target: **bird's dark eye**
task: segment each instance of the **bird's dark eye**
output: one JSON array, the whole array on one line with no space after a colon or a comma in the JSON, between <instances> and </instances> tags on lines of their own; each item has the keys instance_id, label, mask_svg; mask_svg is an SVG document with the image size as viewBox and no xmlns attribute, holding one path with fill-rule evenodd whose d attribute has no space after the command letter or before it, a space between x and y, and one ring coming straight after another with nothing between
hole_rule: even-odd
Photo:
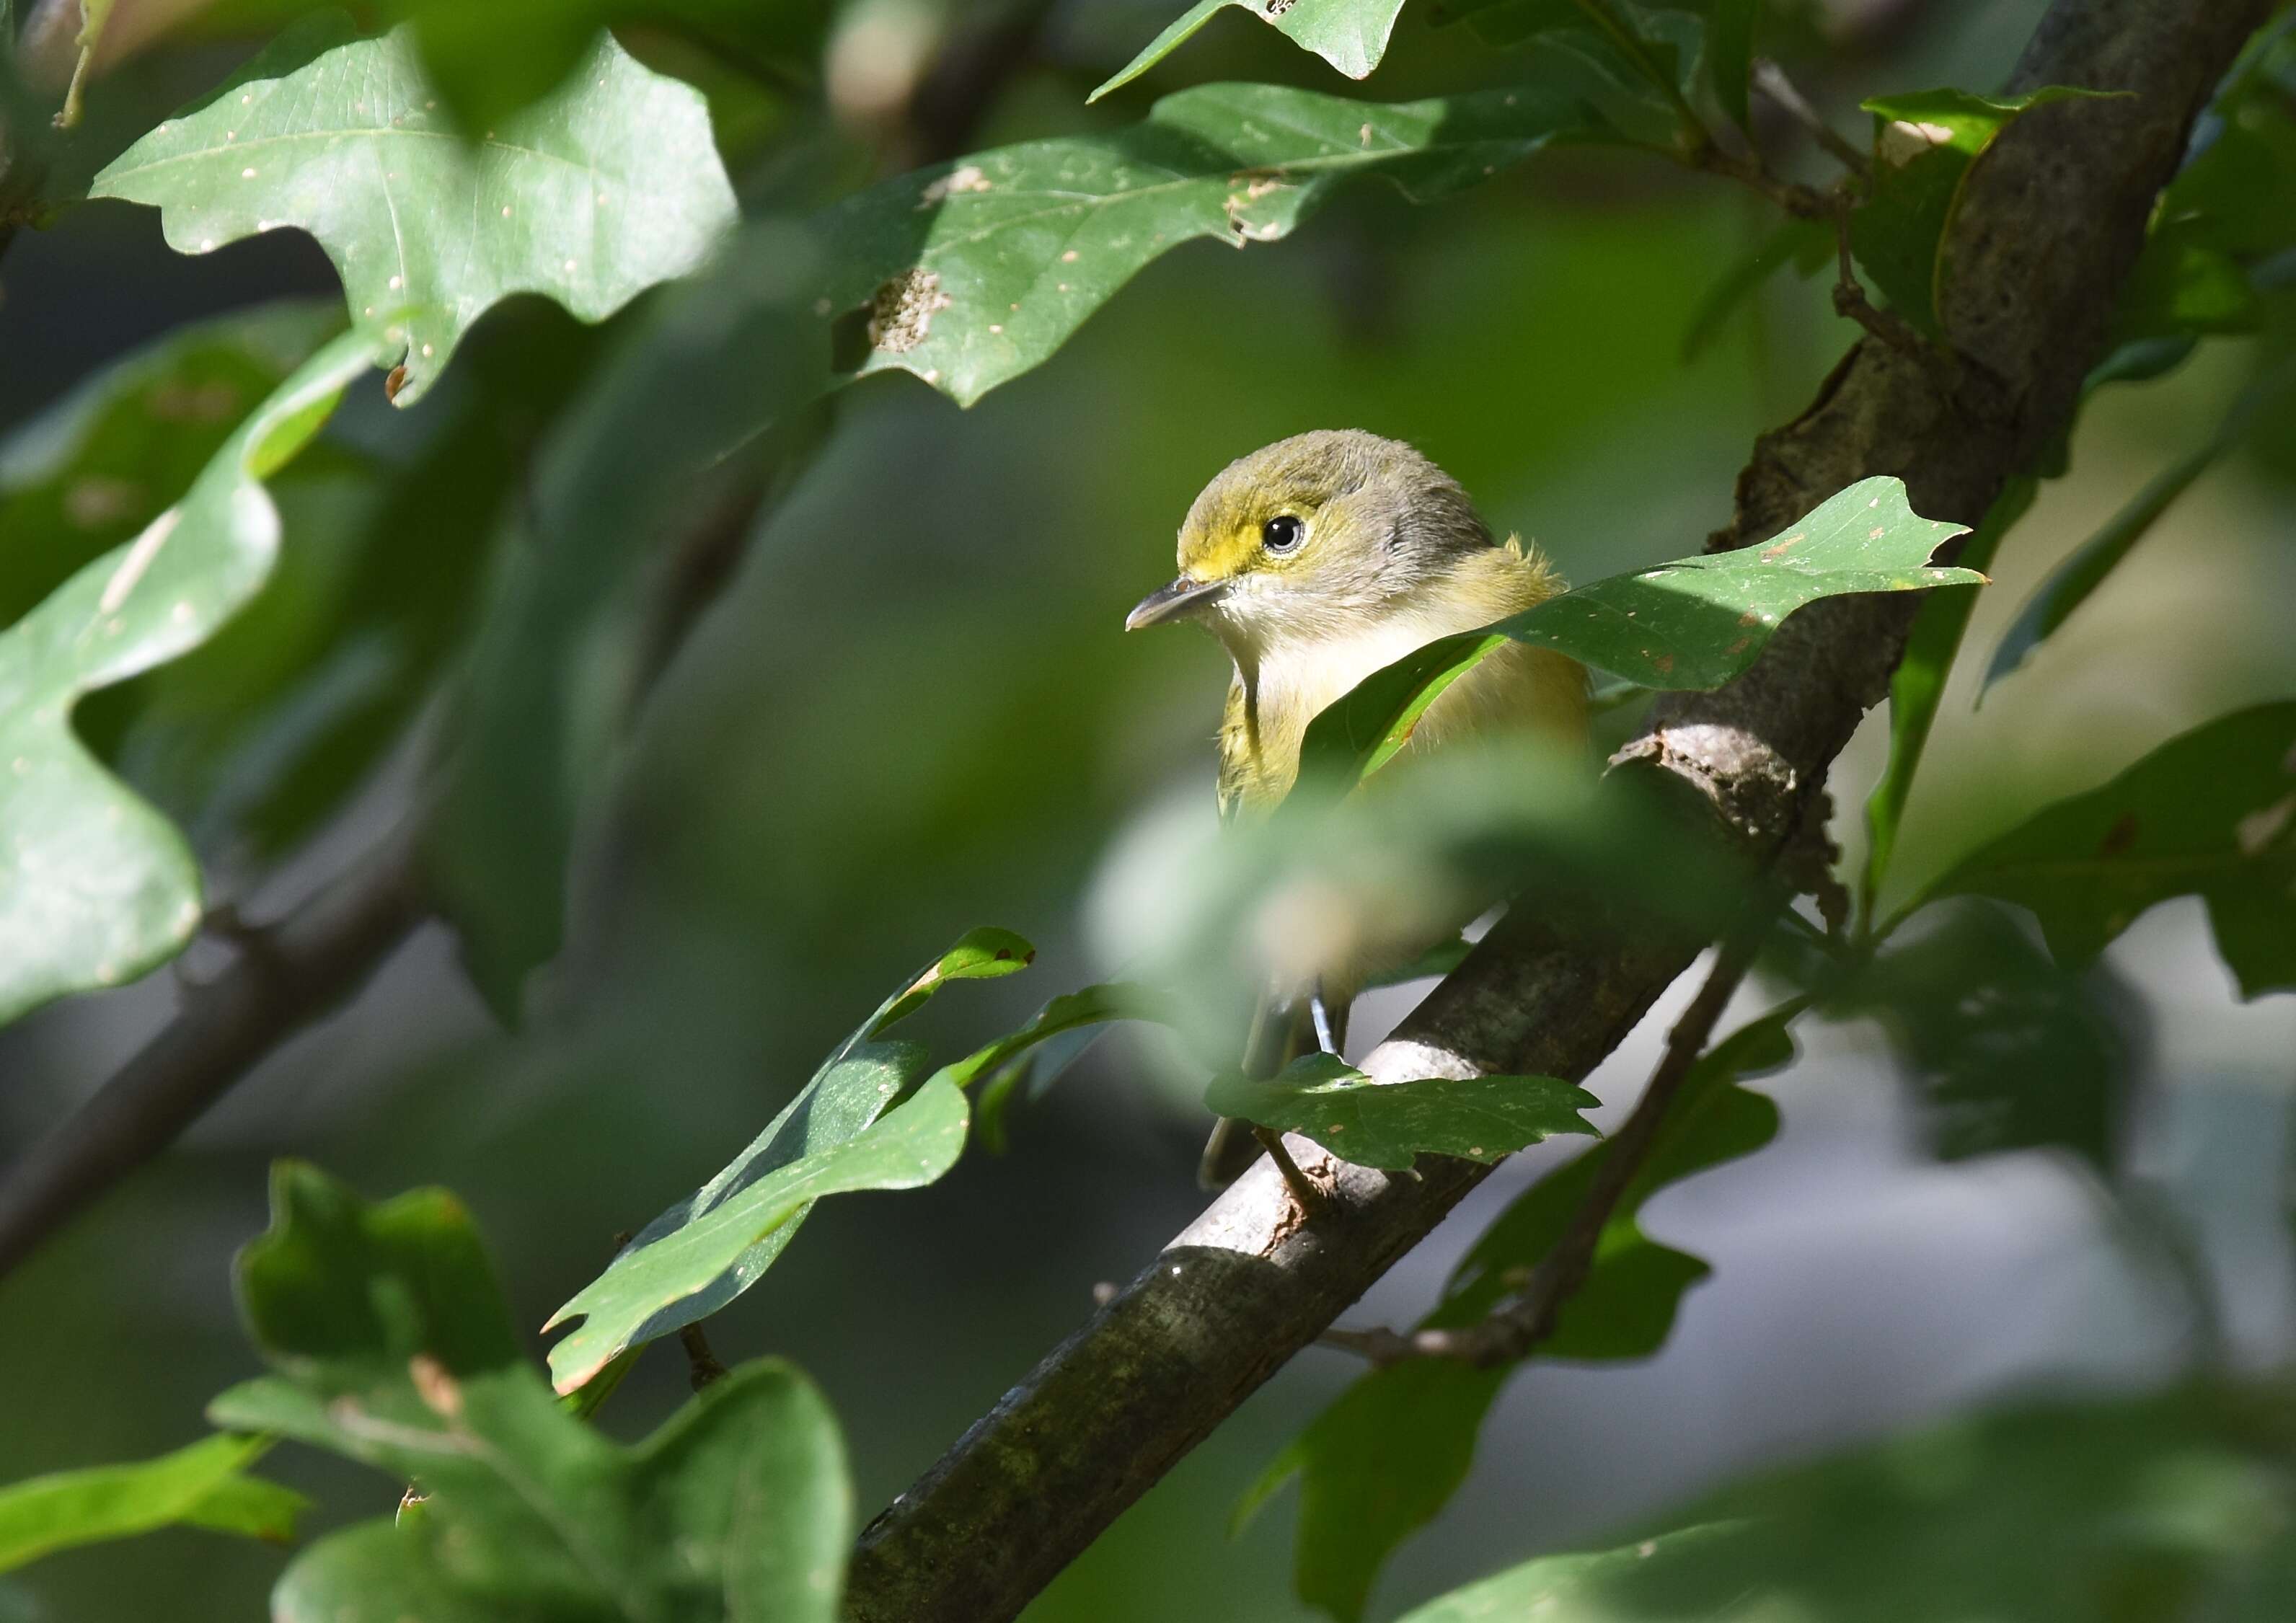
<instances>
[{"instance_id":1,"label":"bird's dark eye","mask_svg":"<svg viewBox=\"0 0 2296 1623\"><path fill-rule=\"evenodd\" d=\"M1289 514L1281 514L1267 520L1262 527L1263 547L1270 553L1288 553L1297 549L1304 538L1305 524L1299 517Z\"/></svg>"}]
</instances>

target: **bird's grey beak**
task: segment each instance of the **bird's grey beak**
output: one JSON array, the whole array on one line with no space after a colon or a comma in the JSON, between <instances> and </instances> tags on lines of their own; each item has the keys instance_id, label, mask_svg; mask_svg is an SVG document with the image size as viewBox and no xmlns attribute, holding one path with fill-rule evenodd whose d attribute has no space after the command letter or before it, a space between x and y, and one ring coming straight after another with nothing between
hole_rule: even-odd
<instances>
[{"instance_id":1,"label":"bird's grey beak","mask_svg":"<svg viewBox=\"0 0 2296 1623\"><path fill-rule=\"evenodd\" d=\"M1227 594L1227 581L1203 582L1184 577L1148 594L1128 615L1124 628L1128 632L1210 608Z\"/></svg>"}]
</instances>

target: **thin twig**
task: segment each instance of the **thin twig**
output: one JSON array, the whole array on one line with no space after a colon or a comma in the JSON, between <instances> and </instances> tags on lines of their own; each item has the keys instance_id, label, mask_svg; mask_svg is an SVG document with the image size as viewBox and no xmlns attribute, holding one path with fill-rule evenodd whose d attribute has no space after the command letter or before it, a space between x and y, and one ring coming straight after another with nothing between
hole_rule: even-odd
<instances>
[{"instance_id":1,"label":"thin twig","mask_svg":"<svg viewBox=\"0 0 2296 1623\"><path fill-rule=\"evenodd\" d=\"M1802 183L1786 180L1773 174L1759 156L1732 152L1709 143L1695 148L1684 158L1690 167L1734 180L1761 194L1786 212L1799 218L1823 220L1834 218L1842 212L1841 204L1831 194Z\"/></svg>"},{"instance_id":2,"label":"thin twig","mask_svg":"<svg viewBox=\"0 0 2296 1623\"><path fill-rule=\"evenodd\" d=\"M1850 209L1845 198L1833 212L1837 245L1839 273L1832 300L1838 314L1853 320L1888 347L1909 356L1931 368L1951 361L1950 354L1926 340L1900 316L1872 305L1857 276L1850 234Z\"/></svg>"},{"instance_id":3,"label":"thin twig","mask_svg":"<svg viewBox=\"0 0 2296 1623\"><path fill-rule=\"evenodd\" d=\"M1628 1121L1604 1144L1602 1161L1585 1198L1565 1229L1519 1292L1476 1324L1455 1329L1426 1329L1406 1334L1382 1328L1327 1331L1321 1340L1383 1365L1414 1357L1444 1357L1487 1369L1518 1361L1551 1333L1562 1306L1585 1282L1602 1235L1623 1195L1647 1163L1670 1106L1710 1043L1716 1024L1754 960L1775 909L1766 904L1724 941L1702 988L1669 1032L1667 1047Z\"/></svg>"},{"instance_id":4,"label":"thin twig","mask_svg":"<svg viewBox=\"0 0 2296 1623\"><path fill-rule=\"evenodd\" d=\"M696 1393L727 1375L728 1370L717 1357L700 1324L693 1323L682 1326L678 1333L681 1345L687 1357L691 1386Z\"/></svg>"},{"instance_id":5,"label":"thin twig","mask_svg":"<svg viewBox=\"0 0 2296 1623\"><path fill-rule=\"evenodd\" d=\"M1815 139L1819 146L1859 177L1870 175L1870 160L1863 151L1832 127L1806 99L1778 64L1770 59L1756 58L1751 67L1751 85Z\"/></svg>"}]
</instances>

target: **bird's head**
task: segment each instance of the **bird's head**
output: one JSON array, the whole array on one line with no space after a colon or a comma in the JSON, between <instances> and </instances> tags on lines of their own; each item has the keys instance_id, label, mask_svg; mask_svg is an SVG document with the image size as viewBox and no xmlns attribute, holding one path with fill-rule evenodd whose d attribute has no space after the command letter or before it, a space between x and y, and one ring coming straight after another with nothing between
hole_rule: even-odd
<instances>
[{"instance_id":1,"label":"bird's head","mask_svg":"<svg viewBox=\"0 0 2296 1623\"><path fill-rule=\"evenodd\" d=\"M1196 619L1241 655L1279 644L1347 635L1410 607L1416 595L1446 577L1463 555L1491 545L1490 533L1457 483L1410 446L1357 430L1323 430L1281 440L1230 464L1197 497L1178 533L1178 578L1144 599L1127 618L1128 630L1177 619Z\"/></svg>"}]
</instances>

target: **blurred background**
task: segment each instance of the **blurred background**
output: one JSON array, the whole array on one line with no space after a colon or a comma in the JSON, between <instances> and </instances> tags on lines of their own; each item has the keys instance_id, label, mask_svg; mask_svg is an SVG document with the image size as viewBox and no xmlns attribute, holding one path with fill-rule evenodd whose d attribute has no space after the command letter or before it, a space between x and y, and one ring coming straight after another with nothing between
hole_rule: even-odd
<instances>
[{"instance_id":1,"label":"blurred background","mask_svg":"<svg viewBox=\"0 0 2296 1623\"><path fill-rule=\"evenodd\" d=\"M378 1195L430 1182L454 1187L479 1215L520 1311L537 1327L636 1227L744 1143L887 988L973 924L1009 926L1040 947L1031 973L939 999L919 1033L951 1050L1008 1029L1053 993L1103 975L1085 919L1110 853L1142 817L1212 817L1210 742L1227 671L1208 637L1121 635L1124 611L1171 571L1172 534L1195 490L1233 456L1308 427L1358 426L1413 440L1578 580L1697 550L1756 434L1798 412L1852 337L1819 284L1778 276L1685 355L1715 279L1769 228L1757 201L1632 158L1566 152L1431 209L1371 186L1344 195L1295 240L1237 250L1200 243L1160 260L1043 368L964 412L903 374L872 378L837 398L817 455L750 537L733 577L666 670L582 835L566 949L512 1033L472 991L443 929L419 931L348 1008L279 1051L184 1139L0 1285L0 1477L148 1455L193 1439L205 1399L255 1366L234 1318L228 1258L263 1223L266 1160L307 1156ZM1805 1021L1801 1064L1761 1085L1784 1108L1778 1143L1660 1195L1646 1225L1715 1264L1659 1358L1631 1367L1535 1364L1510 1385L1461 1497L1386 1572L1374 1611L1386 1617L1505 1562L1593 1537L1744 1467L1804 1456L1991 1394L2159 1380L2191 1353L2187 1297L2129 1248L2073 1161L2021 1154L1939 1166L1918 1145L1897 1077L1870 1026ZM1117 1034L934 1189L831 1202L770 1277L710 1326L721 1357L786 1352L822 1381L846 1427L865 1519L1196 1212L1201 1105L1153 1039ZM2296 692L2296 464L2286 444L2222 462L2037 660L1973 710L1973 672L2031 585L2165 463L2205 438L2249 372L2242 344L2220 340L2163 383L2104 395L1995 569L1914 799L1894 884L1905 891L1991 833L2227 709ZM2296 999L2239 1003L2194 903L2149 914L2109 953L2110 996L2139 1057L2133 1165L2164 1188L2200 1236L2242 1365L2284 1359L2296 1335L2284 1182ZM0 263L0 421L29 423L97 368L189 318L282 297L337 298L327 262L294 233L180 258L149 210L95 203L21 235ZM1038 1601L1030 1620L1308 1617L1289 1593L1291 1499L1229 1537L1237 1495L1357 1366L1315 1349L1286 1369ZM1239 15L1224 15L1142 84L1088 110L1082 95L1168 20L1175 0L1066 0L980 116L975 147L1137 118L1158 91L1226 77L1344 87L1318 63ZM2005 78L2041 0L1841 0L1812 20L1831 42L1802 87L1853 135L1860 94ZM52 1558L0 1585L0 1619L258 1617L279 1554L185 1531ZM117 992L68 1000L0 1037L0 1163L74 1107L169 1016L176 981L166 971ZM867 98L906 34L950 26L925 0L855 0L832 32L827 84L849 116L794 149L824 194L898 160ZM211 847L215 897L258 919L292 904L396 820L413 780L401 750L275 868ZM1392 1324L1422 1311L1479 1224L1548 1161L1537 1151L1505 1168L1349 1318ZM1388 62L1361 94L1398 100L1505 72L1406 9ZM319 1499L323 1526L387 1511L397 1490L348 1466L286 1449L267 1468ZM735 164L767 150L780 116L665 44L652 59L702 79ZM236 60L223 43L129 63L118 78L160 108L199 92ZM611 1430L642 1434L685 1394L680 1359L657 1350L604 1415ZM1589 1084L1616 1118L1688 988L1679 986ZM1887 742L1879 712L1836 772L1837 836L1857 859L1860 806ZM474 341L581 352L566 320L524 306L498 313ZM379 388L348 408L338 436L387 433ZM1360 1048L1410 1004L1400 988L1358 1013ZM409 568L444 570L407 534Z\"/></svg>"}]
</instances>

